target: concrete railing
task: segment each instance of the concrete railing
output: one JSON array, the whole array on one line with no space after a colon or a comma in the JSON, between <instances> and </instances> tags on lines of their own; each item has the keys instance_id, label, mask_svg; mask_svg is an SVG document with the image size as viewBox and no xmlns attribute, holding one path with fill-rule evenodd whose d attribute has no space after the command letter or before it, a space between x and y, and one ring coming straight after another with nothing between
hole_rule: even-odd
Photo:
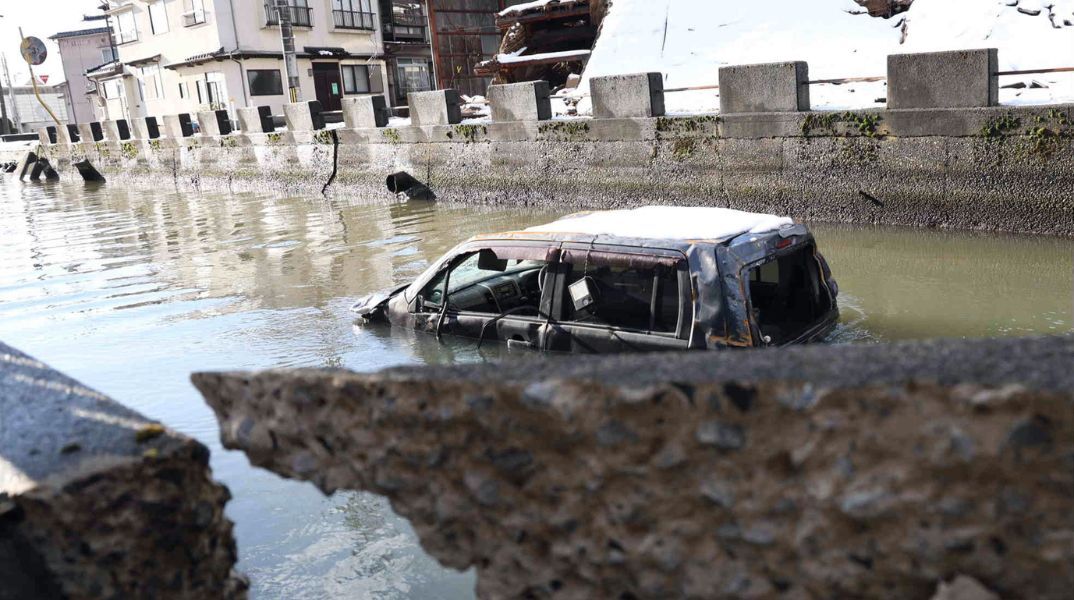
<instances>
[{"instance_id":1,"label":"concrete railing","mask_svg":"<svg viewBox=\"0 0 1074 600\"><path fill-rule=\"evenodd\" d=\"M237 556L231 523L223 511L230 492L211 478L208 449L198 442L154 422L11 347L0 345L0 598L245 598L246 581L232 572Z\"/></svg>"},{"instance_id":2,"label":"concrete railing","mask_svg":"<svg viewBox=\"0 0 1074 600\"><path fill-rule=\"evenodd\" d=\"M838 80L810 81L807 62L790 62L719 67L719 85L664 91L663 75L655 72L591 78L590 85L594 119L654 118L664 116L665 94L690 89L719 89L720 115L730 118L732 132L747 137L754 135L792 135L797 125L755 132L753 126L738 127L744 121L735 115L774 113L794 114L810 112L810 85ZM893 55L888 57L888 111L894 113L904 110L952 110L998 107L998 54L996 48L933 53ZM41 136L42 144L67 144L87 141L149 140L162 137L176 140L193 136L190 114L162 116L163 132L154 134L155 117L134 120L131 124L134 133L125 135L119 121L87 126L68 126L66 131L50 130ZM549 84L541 81L489 86L488 95L491 117L484 122L499 123L536 122L552 119ZM453 126L462 123L461 98L455 89L410 93L408 101L412 127ZM391 113L383 96L346 97L343 101L344 129L359 130L387 127ZM284 121L294 143L311 142L312 133L326 128L321 103L313 101L284 104ZM276 130L268 107L238 108L239 133L245 135L270 134ZM201 138L231 135L232 124L224 110L198 112Z\"/></svg>"},{"instance_id":3,"label":"concrete railing","mask_svg":"<svg viewBox=\"0 0 1074 600\"><path fill-rule=\"evenodd\" d=\"M411 521L424 549L449 568L477 570L477 597L654 598L927 598L950 585L979 589L979 594L936 598L1068 598L1074 575L1074 521L1070 519L1074 447L1074 337L1042 339L955 341L856 346L824 346L708 354L586 357L471 366L404 368L371 374L313 370L193 375L193 380L217 415L224 446L244 451L252 463L287 477L314 482L322 491L357 489L388 496L395 512Z\"/></svg>"}]
</instances>

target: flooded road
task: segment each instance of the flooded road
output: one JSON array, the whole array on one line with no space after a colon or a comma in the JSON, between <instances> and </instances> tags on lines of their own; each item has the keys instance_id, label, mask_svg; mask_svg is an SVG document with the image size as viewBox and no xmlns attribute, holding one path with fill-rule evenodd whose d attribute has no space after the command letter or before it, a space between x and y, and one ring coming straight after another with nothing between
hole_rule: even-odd
<instances>
[{"instance_id":1,"label":"flooded road","mask_svg":"<svg viewBox=\"0 0 1074 600\"><path fill-rule=\"evenodd\" d=\"M475 233L518 228L551 220L561 214L533 209L496 209L419 203L365 204L310 198L268 198L255 195L151 193L78 185L0 184L0 338L147 415L210 446L215 477L230 487L229 515L236 523L241 569L251 577L254 597L471 598L473 576L444 570L421 551L409 526L375 495L342 492L326 499L309 484L289 481L250 467L242 454L221 449L214 417L187 379L191 371L299 366L340 367L366 371L393 365L485 360L497 354L486 346L479 355L469 343L375 327L354 329L348 308L356 296L411 279L456 242ZM1063 332L1071 329L1073 239L816 225L814 229L841 288L842 325L834 335L835 342L861 342L944 336L989 336Z\"/></svg>"}]
</instances>

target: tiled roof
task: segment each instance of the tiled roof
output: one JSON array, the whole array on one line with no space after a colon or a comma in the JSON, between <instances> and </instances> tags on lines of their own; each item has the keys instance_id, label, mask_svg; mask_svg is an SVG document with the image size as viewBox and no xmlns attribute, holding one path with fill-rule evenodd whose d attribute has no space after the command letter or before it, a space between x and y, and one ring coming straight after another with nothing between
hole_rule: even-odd
<instances>
[{"instance_id":1,"label":"tiled roof","mask_svg":"<svg viewBox=\"0 0 1074 600\"><path fill-rule=\"evenodd\" d=\"M63 38L75 37L109 33L110 29L107 27L98 27L100 28L95 28L71 31L59 32L49 37L49 39L57 40Z\"/></svg>"}]
</instances>

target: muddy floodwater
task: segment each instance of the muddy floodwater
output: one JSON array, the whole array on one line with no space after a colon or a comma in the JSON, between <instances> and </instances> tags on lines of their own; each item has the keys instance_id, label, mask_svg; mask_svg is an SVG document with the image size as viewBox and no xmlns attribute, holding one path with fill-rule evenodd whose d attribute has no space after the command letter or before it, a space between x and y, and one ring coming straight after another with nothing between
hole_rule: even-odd
<instances>
[{"instance_id":1,"label":"muddy floodwater","mask_svg":"<svg viewBox=\"0 0 1074 600\"><path fill-rule=\"evenodd\" d=\"M187 379L191 371L280 367L344 367L365 372L393 365L490 360L501 352L487 345L478 354L469 343L377 327L355 328L348 307L358 295L409 280L457 242L475 233L519 228L547 221L560 215L549 211L410 203L383 204L307 198L273 198L247 194L182 194L60 184L0 184L0 338L149 416L210 446L214 473L233 493L227 511L236 524L241 570L250 575L255 598L471 598L474 576L445 570L421 551L409 526L378 497L360 493L341 493L325 498L309 484L285 480L250 466L242 454L221 449L215 419ZM841 288L842 323L832 337L833 343L855 343L946 336L1007 336L1066 332L1072 328L1072 239L814 224L814 230Z\"/></svg>"}]
</instances>

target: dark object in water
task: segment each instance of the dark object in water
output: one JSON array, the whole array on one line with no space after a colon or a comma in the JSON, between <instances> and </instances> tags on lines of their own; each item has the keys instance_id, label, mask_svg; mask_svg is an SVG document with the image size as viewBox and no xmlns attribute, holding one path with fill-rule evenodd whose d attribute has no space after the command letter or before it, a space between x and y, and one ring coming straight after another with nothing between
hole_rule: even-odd
<instances>
[{"instance_id":1,"label":"dark object in water","mask_svg":"<svg viewBox=\"0 0 1074 600\"><path fill-rule=\"evenodd\" d=\"M87 159L82 160L73 164L78 170L84 181L105 182L106 180Z\"/></svg>"},{"instance_id":2,"label":"dark object in water","mask_svg":"<svg viewBox=\"0 0 1074 600\"><path fill-rule=\"evenodd\" d=\"M397 194L401 193L406 194L409 199L414 200L435 200L436 196L431 189L405 171L401 171L390 175L386 179L387 189L393 193Z\"/></svg>"}]
</instances>

